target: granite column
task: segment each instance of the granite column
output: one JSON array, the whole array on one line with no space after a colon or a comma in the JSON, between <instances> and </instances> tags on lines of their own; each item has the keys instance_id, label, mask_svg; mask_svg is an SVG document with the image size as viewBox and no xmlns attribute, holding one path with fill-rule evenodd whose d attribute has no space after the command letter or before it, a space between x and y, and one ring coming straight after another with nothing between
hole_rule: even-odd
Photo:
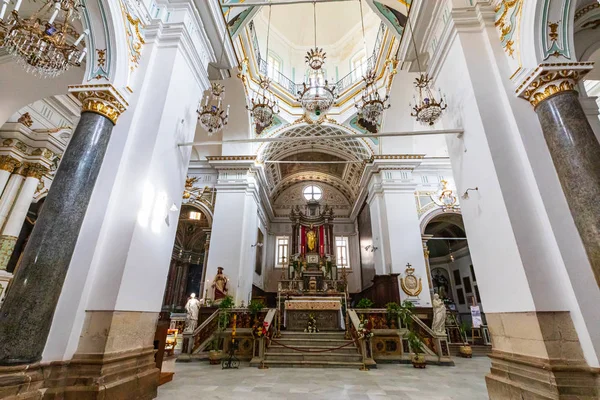
<instances>
[{"instance_id":1,"label":"granite column","mask_svg":"<svg viewBox=\"0 0 600 400\"><path fill-rule=\"evenodd\" d=\"M600 287L600 201L600 145L588 120L575 88L579 79L589 70L590 66L586 64L580 64L579 68L567 70L544 70L529 82L529 88L524 92L524 96L535 107L549 151L572 216L584 246L597 283Z\"/></svg>"},{"instance_id":2,"label":"granite column","mask_svg":"<svg viewBox=\"0 0 600 400\"><path fill-rule=\"evenodd\" d=\"M44 209L37 221L23 255L21 265L15 276L0 313L0 365L15 365L35 363L41 359L55 310L84 218L114 125L119 115L125 110L126 102L110 85L99 85L97 90L92 90L88 87L76 94L83 104L81 118L64 155L44 205Z\"/></svg>"}]
</instances>

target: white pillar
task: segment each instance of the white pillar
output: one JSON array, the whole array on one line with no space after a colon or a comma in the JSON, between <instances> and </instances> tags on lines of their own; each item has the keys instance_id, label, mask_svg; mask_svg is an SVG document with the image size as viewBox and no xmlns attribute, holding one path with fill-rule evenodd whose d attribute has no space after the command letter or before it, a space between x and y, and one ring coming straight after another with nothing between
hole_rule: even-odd
<instances>
[{"instance_id":1,"label":"white pillar","mask_svg":"<svg viewBox=\"0 0 600 400\"><path fill-rule=\"evenodd\" d=\"M29 164L27 168L25 180L16 198L0 237L0 270L6 270L9 261L12 255L16 243L31 204L34 195L40 180L46 169L42 166L38 164Z\"/></svg>"},{"instance_id":2,"label":"white pillar","mask_svg":"<svg viewBox=\"0 0 600 400\"><path fill-rule=\"evenodd\" d=\"M218 267L224 267L223 273L229 278L228 289L228 294L232 296L236 304L247 303L249 293L251 293L255 267L255 251L264 251L260 246L252 247L256 242L259 223L258 210L258 192L253 172L254 162L246 160L231 161L224 157L215 157L210 160L211 165L219 170L219 176L216 188L217 192L210 243L206 279L211 283L216 275ZM209 283L208 290L208 297L213 299L213 291Z\"/></svg>"},{"instance_id":3,"label":"white pillar","mask_svg":"<svg viewBox=\"0 0 600 400\"><path fill-rule=\"evenodd\" d=\"M0 158L0 196L6 187L6 186L11 175L15 169L21 166L21 162L11 157L12 156L2 155Z\"/></svg>"},{"instance_id":4,"label":"white pillar","mask_svg":"<svg viewBox=\"0 0 600 400\"><path fill-rule=\"evenodd\" d=\"M363 183L368 182L373 238L375 264L377 275L399 274L401 279L407 275L407 263L415 270L411 273L420 281L421 289L419 294L413 297L401 290L400 295L401 300L411 300L419 307L431 307L431 300L427 268L423 254L420 226L414 192L417 186L412 175L412 170L420 164L420 160L400 155L396 156L384 156L380 159L376 157L372 164L368 165Z\"/></svg>"},{"instance_id":5,"label":"white pillar","mask_svg":"<svg viewBox=\"0 0 600 400\"><path fill-rule=\"evenodd\" d=\"M8 217L20 188L25 178L22 174L24 174L24 170L22 166L17 172L12 174L9 179L5 189L0 198L0 227L3 227Z\"/></svg>"}]
</instances>

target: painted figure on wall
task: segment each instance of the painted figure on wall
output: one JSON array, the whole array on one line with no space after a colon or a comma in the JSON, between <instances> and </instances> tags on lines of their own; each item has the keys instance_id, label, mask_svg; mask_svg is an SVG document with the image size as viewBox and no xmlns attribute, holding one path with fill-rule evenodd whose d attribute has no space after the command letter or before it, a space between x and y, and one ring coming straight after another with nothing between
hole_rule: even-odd
<instances>
[{"instance_id":1,"label":"painted figure on wall","mask_svg":"<svg viewBox=\"0 0 600 400\"><path fill-rule=\"evenodd\" d=\"M222 299L226 297L228 290L227 286L228 282L228 278L223 274L223 268L218 266L218 271L213 281L212 286L214 290L214 302L218 304Z\"/></svg>"},{"instance_id":2,"label":"painted figure on wall","mask_svg":"<svg viewBox=\"0 0 600 400\"><path fill-rule=\"evenodd\" d=\"M307 243L308 249L310 252L314 252L316 249L316 234L314 230L309 230L307 233Z\"/></svg>"}]
</instances>

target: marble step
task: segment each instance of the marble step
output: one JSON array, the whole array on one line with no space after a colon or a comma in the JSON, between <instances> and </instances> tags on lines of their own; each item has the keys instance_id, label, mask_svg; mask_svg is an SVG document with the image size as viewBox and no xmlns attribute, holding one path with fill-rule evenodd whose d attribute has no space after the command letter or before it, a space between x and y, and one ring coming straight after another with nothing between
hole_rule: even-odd
<instances>
[{"instance_id":1,"label":"marble step","mask_svg":"<svg viewBox=\"0 0 600 400\"><path fill-rule=\"evenodd\" d=\"M313 345L299 344L292 347L306 351L311 350L325 350L340 346L317 345ZM342 348L329 351L323 353L328 354L336 353L353 354L357 354L358 351L355 345L349 345L349 346ZM297 353L297 351L293 349L287 348L281 345L271 344L267 350L277 353Z\"/></svg>"},{"instance_id":2,"label":"marble step","mask_svg":"<svg viewBox=\"0 0 600 400\"><path fill-rule=\"evenodd\" d=\"M265 359L269 361L274 361L278 360L287 361L320 361L343 362L358 362L362 361L362 356L357 353L353 354L337 353L301 353L297 352L293 353L275 353L270 351L267 351Z\"/></svg>"},{"instance_id":3,"label":"marble step","mask_svg":"<svg viewBox=\"0 0 600 400\"><path fill-rule=\"evenodd\" d=\"M281 331L281 337L284 338L297 339L295 338L304 339L344 339L345 332L323 332L315 333L295 332Z\"/></svg>"},{"instance_id":4,"label":"marble step","mask_svg":"<svg viewBox=\"0 0 600 400\"><path fill-rule=\"evenodd\" d=\"M292 338L280 337L282 338L273 339L277 342L285 345L294 347L299 346L322 346L331 348L341 346L347 344L349 341L342 338L340 339L331 339L311 338L307 339L301 338ZM276 345L278 344L272 341L271 345ZM356 346L354 345L348 345L351 346Z\"/></svg>"},{"instance_id":5,"label":"marble step","mask_svg":"<svg viewBox=\"0 0 600 400\"><path fill-rule=\"evenodd\" d=\"M348 362L326 361L297 361L269 360L265 360L264 364L269 367L292 368L360 368L363 364L360 362Z\"/></svg>"}]
</instances>

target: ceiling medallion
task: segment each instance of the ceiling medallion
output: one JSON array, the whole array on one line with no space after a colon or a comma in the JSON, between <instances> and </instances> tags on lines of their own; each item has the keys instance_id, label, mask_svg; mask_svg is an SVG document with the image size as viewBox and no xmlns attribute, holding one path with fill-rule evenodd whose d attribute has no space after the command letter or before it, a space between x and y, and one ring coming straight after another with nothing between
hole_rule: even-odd
<instances>
[{"instance_id":1,"label":"ceiling medallion","mask_svg":"<svg viewBox=\"0 0 600 400\"><path fill-rule=\"evenodd\" d=\"M255 124L256 134L260 134L265 129L269 127L273 123L275 114L278 114L280 110L278 104L275 100L273 95L268 91L270 84L270 79L261 77L259 83L260 88L257 94L257 99L253 98L251 99L252 107L246 107L250 112Z\"/></svg>"},{"instance_id":2,"label":"ceiling medallion","mask_svg":"<svg viewBox=\"0 0 600 400\"><path fill-rule=\"evenodd\" d=\"M381 96L377 87L375 70L369 70L363 78L365 85L361 98L354 104L358 111L358 122L361 126L370 128L369 131L376 134L378 132L384 110L391 108L391 104L388 103L389 96L387 93L384 98Z\"/></svg>"},{"instance_id":3,"label":"ceiling medallion","mask_svg":"<svg viewBox=\"0 0 600 400\"><path fill-rule=\"evenodd\" d=\"M222 107L223 99L225 90L224 86L216 82L213 82L209 93L205 96L204 105L201 104L198 110L200 125L207 131L209 136L222 130L228 123L229 109L228 105L226 112Z\"/></svg>"},{"instance_id":4,"label":"ceiling medallion","mask_svg":"<svg viewBox=\"0 0 600 400\"><path fill-rule=\"evenodd\" d=\"M18 12L23 0L16 0L16 4L7 21L3 21L9 1L4 0L0 12L0 29L2 38L0 45L8 51L26 71L40 77L51 78L61 75L72 66L80 66L87 53L87 48L81 46L84 37L89 34L87 30L78 35L76 31L71 25L73 21L80 18L80 12L83 6L80 0L44 0L42 7L28 18L22 18ZM60 14L62 22L56 22Z\"/></svg>"},{"instance_id":5,"label":"ceiling medallion","mask_svg":"<svg viewBox=\"0 0 600 400\"><path fill-rule=\"evenodd\" d=\"M416 78L415 83L414 83L419 97L414 96L415 105L409 104L412 109L411 116L416 117L417 121L430 126L434 125L447 107L447 103L440 93L439 97L439 101L430 86L431 80L427 74L421 74L419 78Z\"/></svg>"}]
</instances>

